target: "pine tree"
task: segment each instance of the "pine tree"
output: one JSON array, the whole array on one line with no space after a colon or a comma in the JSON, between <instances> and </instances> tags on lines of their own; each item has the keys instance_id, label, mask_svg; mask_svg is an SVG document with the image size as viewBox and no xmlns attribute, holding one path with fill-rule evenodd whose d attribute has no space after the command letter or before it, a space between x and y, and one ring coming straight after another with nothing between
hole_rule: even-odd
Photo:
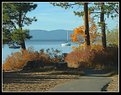
<instances>
[{"instance_id":1,"label":"pine tree","mask_svg":"<svg viewBox=\"0 0 121 95\"><path fill-rule=\"evenodd\" d=\"M33 18L27 17L27 13L32 11L33 10L37 7L37 4L29 3L25 3L21 2L17 3L5 3L4 1L3 6L3 43L7 43L11 42L13 43L17 42L17 44L21 45L22 50L23 49L26 49L25 42L26 39L30 39L32 37L29 34L29 30L25 30L23 29L24 25L29 25L34 21L36 21L36 19L34 16Z\"/></svg>"}]
</instances>

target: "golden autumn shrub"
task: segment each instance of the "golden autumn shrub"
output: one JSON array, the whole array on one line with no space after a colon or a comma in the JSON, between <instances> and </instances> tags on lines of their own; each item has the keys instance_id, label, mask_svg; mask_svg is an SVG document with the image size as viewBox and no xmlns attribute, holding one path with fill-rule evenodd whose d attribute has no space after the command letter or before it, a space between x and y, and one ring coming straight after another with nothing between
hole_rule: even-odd
<instances>
[{"instance_id":1,"label":"golden autumn shrub","mask_svg":"<svg viewBox=\"0 0 121 95\"><path fill-rule=\"evenodd\" d=\"M75 68L83 67L87 66L91 59L92 54L93 56L92 51L91 53L89 48L85 48L81 49L83 48L80 49L78 48L76 49L70 53L69 53L65 59L65 60L68 64L68 67Z\"/></svg>"},{"instance_id":2,"label":"golden autumn shrub","mask_svg":"<svg viewBox=\"0 0 121 95\"><path fill-rule=\"evenodd\" d=\"M99 45L93 45L95 46L90 47L92 46L86 47L82 46L84 47L81 46L76 48L75 46L74 50L70 53L69 53L65 59L65 60L68 64L68 66L73 68L86 67L91 66L93 61L96 54L100 54L100 56L103 52L103 47Z\"/></svg>"},{"instance_id":3,"label":"golden autumn shrub","mask_svg":"<svg viewBox=\"0 0 121 95\"><path fill-rule=\"evenodd\" d=\"M8 56L4 64L3 65L3 70L5 71L9 71L21 69L26 65L28 61L38 61L37 65L38 64L41 64L39 63L41 60L45 63L49 63L50 61L49 62L50 58L49 60L49 55L44 53L41 53L29 50L22 50L19 52L12 53L10 56Z\"/></svg>"},{"instance_id":4,"label":"golden autumn shrub","mask_svg":"<svg viewBox=\"0 0 121 95\"><path fill-rule=\"evenodd\" d=\"M67 56L65 60L68 64L69 67L76 68L80 67L82 68L87 67L91 67L97 69L103 69L107 68L106 69L111 67L114 68L118 68L118 47L108 47L104 49L101 45L91 45L93 46L86 47L82 46L84 47L80 46L78 47L74 47L74 49L71 53L70 52Z\"/></svg>"},{"instance_id":5,"label":"golden autumn shrub","mask_svg":"<svg viewBox=\"0 0 121 95\"><path fill-rule=\"evenodd\" d=\"M22 54L19 52L15 52L17 53L12 53L10 57L9 55L8 57L3 65L3 70L5 71L9 71L19 69L21 69L22 65L25 63L22 58Z\"/></svg>"}]
</instances>

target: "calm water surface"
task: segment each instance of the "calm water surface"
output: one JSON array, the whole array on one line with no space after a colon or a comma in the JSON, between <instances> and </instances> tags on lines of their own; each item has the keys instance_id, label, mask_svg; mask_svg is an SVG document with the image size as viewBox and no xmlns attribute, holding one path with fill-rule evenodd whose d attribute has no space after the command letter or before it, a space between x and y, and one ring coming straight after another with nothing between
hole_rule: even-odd
<instances>
[{"instance_id":1,"label":"calm water surface","mask_svg":"<svg viewBox=\"0 0 121 95\"><path fill-rule=\"evenodd\" d=\"M45 50L49 48L51 49L51 48L60 50L62 54L63 53L67 53L72 51L72 46L77 46L77 44L71 42L71 46L67 46L63 47L60 45L66 41L47 41L33 40L29 40L27 41L26 42L26 48L31 47L36 51L39 51L41 49L45 49ZM12 49L7 46L9 45L4 45L2 48L2 62L3 64L8 55L12 55L10 54L13 53L21 50L19 49Z\"/></svg>"}]
</instances>

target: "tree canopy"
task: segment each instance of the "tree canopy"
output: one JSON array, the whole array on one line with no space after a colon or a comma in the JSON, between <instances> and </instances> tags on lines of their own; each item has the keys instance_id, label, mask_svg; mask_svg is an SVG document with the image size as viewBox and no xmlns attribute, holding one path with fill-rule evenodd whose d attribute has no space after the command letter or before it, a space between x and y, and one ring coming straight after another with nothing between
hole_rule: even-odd
<instances>
[{"instance_id":1,"label":"tree canopy","mask_svg":"<svg viewBox=\"0 0 121 95\"><path fill-rule=\"evenodd\" d=\"M23 44L25 39L27 39L31 38L31 37L28 32L30 31L26 30L21 29L26 25L30 25L32 22L38 20L34 17L32 18L27 16L27 13L32 11L33 10L37 7L37 4L30 3L26 3L21 2L17 3L3 3L3 27L2 26L3 30L3 43L16 42L20 44L21 46L26 44Z\"/></svg>"},{"instance_id":2,"label":"tree canopy","mask_svg":"<svg viewBox=\"0 0 121 95\"><path fill-rule=\"evenodd\" d=\"M93 17L99 17L100 19L100 21L98 23L99 27L101 27L102 37L102 44L105 49L106 45L106 35L105 30L106 26L105 19L107 14L107 17L111 17L112 19L118 16L119 14L119 3L117 2L88 2L88 7L85 11L82 7L84 7L86 3L87 2L60 2L54 3L56 2L52 3L54 2L50 3L55 6L59 6L65 9L70 9L68 8L76 9L74 10L73 11L75 15L81 17L79 16L83 16L88 13L85 12L87 11L91 14L93 14ZM90 21L86 21L88 19L86 18L87 19L83 18L85 19L86 23L85 21L85 27L86 25L88 26L88 22ZM87 27L88 28L84 28L88 30L86 32L85 30L85 33L89 32L89 28ZM88 37L87 35L87 39L90 39L89 35ZM88 15L87 16L88 18Z\"/></svg>"}]
</instances>

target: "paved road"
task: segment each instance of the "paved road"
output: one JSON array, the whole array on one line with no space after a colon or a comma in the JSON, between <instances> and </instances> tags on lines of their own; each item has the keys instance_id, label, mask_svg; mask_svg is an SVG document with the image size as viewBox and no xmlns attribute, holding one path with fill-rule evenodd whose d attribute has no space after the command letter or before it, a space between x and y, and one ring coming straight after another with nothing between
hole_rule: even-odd
<instances>
[{"instance_id":1,"label":"paved road","mask_svg":"<svg viewBox=\"0 0 121 95\"><path fill-rule=\"evenodd\" d=\"M72 91L72 92L76 91L77 93L77 91L82 92L86 92L84 91L88 92L86 91L92 92L90 91L95 92L96 91L97 92L101 91L101 90L105 85L111 81L111 78L107 77L94 77L90 76L92 77L88 76L83 76L78 79L67 82L56 86L55 88L51 88L49 91L53 92L54 91L55 92L60 91L58 92L63 92L64 90L64 92L68 91L66 92L70 91L68 92Z\"/></svg>"}]
</instances>

